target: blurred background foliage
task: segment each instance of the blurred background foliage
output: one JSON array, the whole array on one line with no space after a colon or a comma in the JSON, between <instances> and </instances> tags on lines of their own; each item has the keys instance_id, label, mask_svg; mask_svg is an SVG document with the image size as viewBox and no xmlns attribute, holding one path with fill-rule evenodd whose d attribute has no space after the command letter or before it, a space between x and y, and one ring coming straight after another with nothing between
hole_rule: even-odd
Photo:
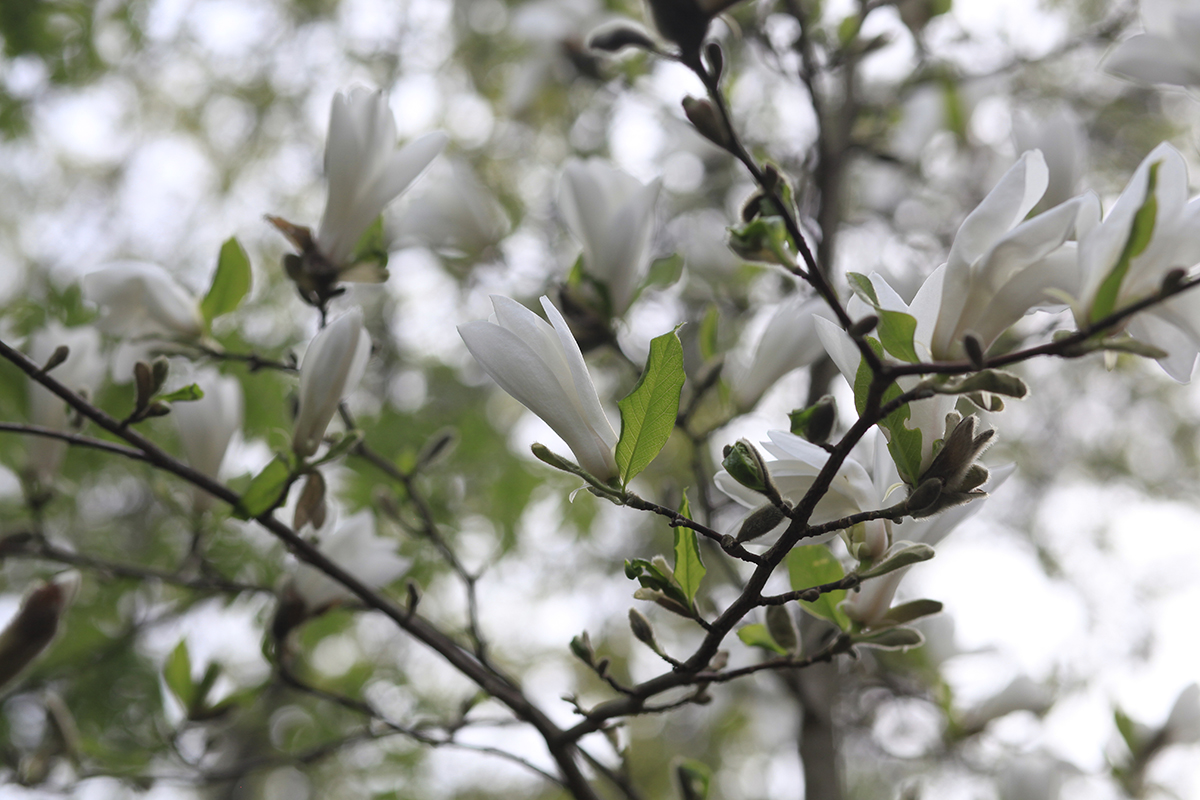
<instances>
[{"instance_id":1,"label":"blurred background foliage","mask_svg":"<svg viewBox=\"0 0 1200 800\"><path fill-rule=\"evenodd\" d=\"M261 218L268 212L311 225L320 211L323 136L332 92L357 82L388 90L403 139L442 127L452 144L427 176L387 212L392 278L384 287L355 287L341 305L363 304L377 354L351 407L372 447L405 470L440 431L454 430L457 446L412 481L421 501L369 463L352 458L328 472L342 518L366 508L412 563L423 612L460 638L467 627L462 583L412 521L415 502L426 502L447 543L479 581L481 620L494 654L561 723L572 719L565 693L587 707L611 691L568 654L568 640L585 628L622 681L648 677L661 666L627 634L626 608L634 602L620 562L671 551L669 526L608 505L532 459L527 445L550 431L487 381L461 346L452 325L487 316L493 292L530 300L560 287L577 253L555 209L559 168L568 155L607 157L643 181L664 176L655 256L683 258L680 278L646 290L618 332L624 358L603 347L589 356L604 398L624 396L653 337L680 321L692 380L714 366L698 344L706 316L715 319L718 356L763 322L757 310L799 288L776 272L737 261L720 242L752 188L731 160L688 127L678 101L702 88L681 66L637 53L612 59L584 47L586 34L610 17L643 18L639 3L590 0L100 0L3 0L0 12L0 337L18 343L51 320L73 328L93 319L77 288L78 276L117 259L154 260L202 294L225 238L238 235L255 265L252 297L213 332L225 350L283 360L300 353L317 325L279 269L285 243ZM0 435L0 536L35 534L77 557L84 585L52 650L5 696L0 731L5 797L550 798L563 795L530 771L485 754L417 743L279 679L267 633L288 561L281 545L222 509L197 517L179 481L98 452L72 449L52 487L31 486L23 437ZM1196 525L1197 399L1142 362L1121 360L1110 373L1089 362L1028 365L1034 396L1002 416L995 461L1016 460L1022 470L964 538L937 586L968 586L995 547L1030 570L980 581L979 593L1036 631L1027 649L979 629L939 630L921 651L840 662L830 691L848 797L995 796L1014 760L1047 758L1080 797L1122 796L1108 769L1129 761L1110 714L1115 703L1142 709L1145 723L1160 722L1179 687L1179 660L1197 646L1164 639L1200 558L1194 541L1163 535L1163 557L1130 561L1114 509L1164 507L1136 547L1154 551L1158 525ZM793 177L802 211L833 257L832 273L881 271L909 293L944 256L957 225L1017 154L1016 119L1067 104L1085 131L1076 190L1091 187L1109 198L1158 140L1174 139L1195 167L1195 100L1125 84L1095 70L1105 50L1137 17L1125 3L1019 3L1004 20L965 0L923 24L904 17L921 2L884 3L855 35L849 3L763 0L739 4L713 29L726 51L726 89L749 146ZM635 719L590 749L625 767L646 798L672 797L671 760L682 754L714 770L713 798L801 797L800 701L792 681L763 676L715 689L710 704ZM293 641L299 677L328 691L368 699L395 720L473 745L502 746L546 767L539 742L431 654L380 619L349 607L308 622ZM678 434L636 487L672 508L685 493L721 527L733 518L709 482L720 445L780 427L820 379L792 373L750 413L736 416L726 390L707 399L694 442ZM293 375L224 362L246 394L246 425L225 470L237 490L287 442L295 391ZM955 729L962 711L1026 672L1057 695L1062 714L1024 710L974 732ZM162 673L179 641L187 641L195 675L220 664L213 696L235 698L214 720L186 720ZM36 579L54 574L63 564L2 549L5 614ZM840 130L841 200L832 208L815 190L818 140ZM824 116L815 115L796 76L802 16L824 68L814 84ZM28 417L25 378L0 363L0 419ZM738 571L709 549L708 604L733 597ZM133 406L129 375L113 372L94 398L119 418ZM1199 778L1173 754L1150 780L1186 797ZM697 632L651 612L665 648L685 653ZM170 417L141 426L146 435L179 453ZM253 587L242 591L173 585L212 574ZM1159 692L1126 691L1138 670L1164 681ZM850 58L858 72L851 102L838 82ZM119 575L109 564L136 565L159 577ZM952 613L970 597L937 595ZM1063 744L1082 726L1093 730L1083 744Z\"/></svg>"}]
</instances>

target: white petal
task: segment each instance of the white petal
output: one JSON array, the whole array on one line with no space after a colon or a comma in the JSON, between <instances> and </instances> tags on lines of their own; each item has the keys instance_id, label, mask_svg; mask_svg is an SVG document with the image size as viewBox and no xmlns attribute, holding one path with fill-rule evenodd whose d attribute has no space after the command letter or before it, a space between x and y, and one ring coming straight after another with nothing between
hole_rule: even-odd
<instances>
[{"instance_id":1,"label":"white petal","mask_svg":"<svg viewBox=\"0 0 1200 800\"><path fill-rule=\"evenodd\" d=\"M358 309L353 309L328 325L316 335L305 354L300 370L299 407L294 427L293 446L298 455L307 456L314 454L319 447L326 430L342 399L356 388L364 373L370 354L370 339L362 325L362 312Z\"/></svg>"}]
</instances>

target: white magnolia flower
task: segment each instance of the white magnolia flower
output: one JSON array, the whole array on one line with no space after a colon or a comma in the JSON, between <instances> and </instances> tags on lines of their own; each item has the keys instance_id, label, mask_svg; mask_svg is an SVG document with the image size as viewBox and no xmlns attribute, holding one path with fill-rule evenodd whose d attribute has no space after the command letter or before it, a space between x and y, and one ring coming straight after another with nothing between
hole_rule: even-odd
<instances>
[{"instance_id":1,"label":"white magnolia flower","mask_svg":"<svg viewBox=\"0 0 1200 800\"><path fill-rule=\"evenodd\" d=\"M1077 324L1084 325L1158 291L1166 274L1176 268L1190 269L1200 261L1200 198L1188 201L1188 169L1181 153L1165 142L1156 147L1138 167L1124 191L1102 221L1099 200L1090 194L1081 208L1078 254L1081 286L1073 293L1077 300L1072 304ZM1127 323L1126 329L1134 338L1160 348L1170 355L1159 362L1176 381L1189 380L1200 345L1200 300L1194 292L1186 292L1140 313ZM1130 260L1123 275L1114 274L1131 235L1138 212L1144 204L1153 174L1155 214L1151 237L1140 252ZM1115 298L1110 291L1112 281L1117 280Z\"/></svg>"},{"instance_id":2,"label":"white magnolia flower","mask_svg":"<svg viewBox=\"0 0 1200 800\"><path fill-rule=\"evenodd\" d=\"M769 441L761 443L762 449L774 459L767 459L766 464L771 478L783 498L795 504L806 494L829 457L828 452L796 435L782 431L769 431ZM852 458L847 458L839 469L827 492L818 503L810 519L811 524L821 524L863 511L879 508L880 498L866 469ZM741 521L767 502L763 495L744 486L723 469L714 476L715 485L747 510ZM836 534L804 540L806 544L825 542ZM771 533L783 530L790 521L785 519Z\"/></svg>"},{"instance_id":3,"label":"white magnolia flower","mask_svg":"<svg viewBox=\"0 0 1200 800\"><path fill-rule=\"evenodd\" d=\"M1009 327L1037 305L1051 302L1054 290L1060 294L1078 280L1074 249L1062 246L1074 231L1083 198L1078 198L1027 220L1027 215L1041 199L1049 183L1049 171L1040 150L1027 151L963 223L957 233L946 264L941 269L942 294L930 345L931 356L941 361L964 357L962 338L969 330L979 337L985 350Z\"/></svg>"},{"instance_id":4,"label":"white magnolia flower","mask_svg":"<svg viewBox=\"0 0 1200 800\"><path fill-rule=\"evenodd\" d=\"M1051 687L1034 681L1026 675L1019 675L998 693L986 699L970 710L964 713L960 722L963 728L970 731L980 730L990 722L1018 711L1028 711L1040 716L1045 714L1055 703L1055 692Z\"/></svg>"},{"instance_id":5,"label":"white magnolia flower","mask_svg":"<svg viewBox=\"0 0 1200 800\"><path fill-rule=\"evenodd\" d=\"M100 357L100 344L98 332L92 327L65 328L56 322L51 322L30 337L26 351L31 360L40 365L45 363L60 345L68 346L70 352L65 362L53 369L52 376L74 391L84 390L91 393L102 378L104 367ZM69 414L65 401L31 380L28 385L28 393L30 420L33 424L57 430L66 430ZM41 436L29 438L27 449L30 465L39 481L45 483L51 480L57 471L68 446L66 442Z\"/></svg>"},{"instance_id":6,"label":"white magnolia flower","mask_svg":"<svg viewBox=\"0 0 1200 800\"><path fill-rule=\"evenodd\" d=\"M1165 735L1170 743L1191 744L1200 742L1200 686L1193 682L1181 692L1174 703L1164 728Z\"/></svg>"},{"instance_id":7,"label":"white magnolia flower","mask_svg":"<svg viewBox=\"0 0 1200 800\"><path fill-rule=\"evenodd\" d=\"M329 424L341 400L355 389L364 375L371 348L370 338L363 326L361 309L353 309L328 325L314 337L307 350L300 368L299 406L294 426L293 447L297 455L304 457L313 455L319 447Z\"/></svg>"},{"instance_id":8,"label":"white magnolia flower","mask_svg":"<svg viewBox=\"0 0 1200 800\"><path fill-rule=\"evenodd\" d=\"M1114 47L1103 65L1107 72L1143 84L1167 84L1185 86L1200 86L1200 53L1196 46L1200 38L1200 11L1192 2L1144 3L1142 8L1146 31L1121 42Z\"/></svg>"},{"instance_id":9,"label":"white magnolia flower","mask_svg":"<svg viewBox=\"0 0 1200 800\"><path fill-rule=\"evenodd\" d=\"M810 365L824 354L824 349L816 332L814 317L828 308L820 298L806 299L795 297L784 301L775 308L768 323L759 336L753 338L745 337L731 357L727 375L739 408L746 409L752 408L767 390L789 372Z\"/></svg>"},{"instance_id":10,"label":"white magnolia flower","mask_svg":"<svg viewBox=\"0 0 1200 800\"><path fill-rule=\"evenodd\" d=\"M1049 172L1048 186L1038 206L1042 209L1052 208L1076 196L1079 191L1087 170L1089 141L1083 121L1069 104L1061 102L1036 112L1018 111L1013 120L1013 131L1017 152L1041 150Z\"/></svg>"},{"instance_id":11,"label":"white magnolia flower","mask_svg":"<svg viewBox=\"0 0 1200 800\"><path fill-rule=\"evenodd\" d=\"M211 477L217 477L233 434L241 429L243 421L243 395L240 383L233 376L221 375L215 368L205 367L189 379L200 386L205 395L200 400L173 403L171 416L174 420L180 436L187 462L197 470ZM212 497L196 487L193 498L194 507L199 510L207 509Z\"/></svg>"},{"instance_id":12,"label":"white magnolia flower","mask_svg":"<svg viewBox=\"0 0 1200 800\"><path fill-rule=\"evenodd\" d=\"M101 307L102 314L96 324L101 330L114 336L130 338L161 338L195 340L204 334L205 326L197 298L181 286L160 266L142 262L122 262L84 276L82 286L85 298Z\"/></svg>"},{"instance_id":13,"label":"white magnolia flower","mask_svg":"<svg viewBox=\"0 0 1200 800\"><path fill-rule=\"evenodd\" d=\"M560 208L573 235L582 245L585 271L608 288L612 314L622 315L632 302L650 264L650 247L655 225L654 210L662 180L657 179L648 185L598 159L580 160L567 161L560 186Z\"/></svg>"},{"instance_id":14,"label":"white magnolia flower","mask_svg":"<svg viewBox=\"0 0 1200 800\"><path fill-rule=\"evenodd\" d=\"M916 321L914 349L921 360L931 359L930 345L942 293L941 276L945 270L938 270L917 291L911 304L906 304L879 274L869 276L882 309L910 314ZM936 395L935 397L910 403L910 417L906 424L908 429L919 431L922 437L920 465L917 476L905 476L914 479L925 473L933 459L935 442L944 438L947 416L957 405L957 397L950 395ZM827 352L849 383L854 385L862 357L852 340L838 324L823 317L817 317L815 321L818 334ZM852 319L860 319L877 312L855 295L846 305ZM919 383L919 376L903 376L896 381L901 389L906 391Z\"/></svg>"},{"instance_id":15,"label":"white magnolia flower","mask_svg":"<svg viewBox=\"0 0 1200 800\"><path fill-rule=\"evenodd\" d=\"M468 349L483 369L508 393L545 421L569 446L582 468L603 481L616 477L618 471L613 453L618 437L603 409L580 350L562 315L545 296L540 299L550 324L516 301L502 296L491 296L494 312L492 321L475 321L459 326L458 330Z\"/></svg>"},{"instance_id":16,"label":"white magnolia flower","mask_svg":"<svg viewBox=\"0 0 1200 800\"><path fill-rule=\"evenodd\" d=\"M316 238L316 244L322 255L338 269L340 280L371 280L372 276L355 274L347 263L359 239L384 208L416 179L445 146L448 137L442 132L433 132L397 149L397 129L387 98L382 92L354 86L350 91L336 93L332 102L325 154L325 167L328 183L328 197Z\"/></svg>"},{"instance_id":17,"label":"white magnolia flower","mask_svg":"<svg viewBox=\"0 0 1200 800\"><path fill-rule=\"evenodd\" d=\"M434 167L429 177L407 205L393 229L397 242L417 244L454 257L477 254L494 245L509 233L510 224L502 206L482 184L467 164L457 161L448 164L443 160L441 169Z\"/></svg>"},{"instance_id":18,"label":"white magnolia flower","mask_svg":"<svg viewBox=\"0 0 1200 800\"><path fill-rule=\"evenodd\" d=\"M1060 797L1063 783L1068 778L1079 773L1077 768L1045 753L1030 753L1014 757L999 771L997 785L1000 800L1056 800Z\"/></svg>"},{"instance_id":19,"label":"white magnolia flower","mask_svg":"<svg viewBox=\"0 0 1200 800\"><path fill-rule=\"evenodd\" d=\"M401 576L412 563L396 553L396 541L376 534L374 515L365 510L336 525L332 533L320 537L317 547L328 558L372 589L388 585ZM355 597L348 589L319 570L302 562L296 561L290 579L290 587L303 601L306 609L311 613L318 612L339 601L351 600Z\"/></svg>"}]
</instances>

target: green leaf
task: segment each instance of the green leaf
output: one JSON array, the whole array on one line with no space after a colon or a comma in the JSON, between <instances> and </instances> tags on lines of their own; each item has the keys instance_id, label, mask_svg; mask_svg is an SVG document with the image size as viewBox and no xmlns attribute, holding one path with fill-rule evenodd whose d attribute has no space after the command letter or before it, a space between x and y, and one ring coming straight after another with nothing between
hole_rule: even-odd
<instances>
[{"instance_id":1,"label":"green leaf","mask_svg":"<svg viewBox=\"0 0 1200 800\"><path fill-rule=\"evenodd\" d=\"M790 251L789 246L791 242L783 218L776 216L762 216L738 228L730 228L729 248L745 260L779 264L785 266L794 266L795 260Z\"/></svg>"},{"instance_id":2,"label":"green leaf","mask_svg":"<svg viewBox=\"0 0 1200 800\"><path fill-rule=\"evenodd\" d=\"M690 759L680 759L675 764L676 776L679 782L680 793L682 800L706 800L709 791L711 780L711 770L703 763Z\"/></svg>"},{"instance_id":3,"label":"green leaf","mask_svg":"<svg viewBox=\"0 0 1200 800\"><path fill-rule=\"evenodd\" d=\"M1155 193L1158 169L1161 165L1161 161L1150 166L1148 173L1146 194L1144 202L1135 215L1128 238L1116 263L1099 287L1090 314L1090 321L1095 322L1114 312L1121 285L1127 273L1132 260L1142 253L1148 245L1155 227L1157 211L1157 199Z\"/></svg>"},{"instance_id":4,"label":"green leaf","mask_svg":"<svg viewBox=\"0 0 1200 800\"><path fill-rule=\"evenodd\" d=\"M182 387L164 395L160 395L157 399L163 402L185 402L201 400L204 396L204 391L195 383Z\"/></svg>"},{"instance_id":5,"label":"green leaf","mask_svg":"<svg viewBox=\"0 0 1200 800\"><path fill-rule=\"evenodd\" d=\"M938 601L927 599L918 599L893 607L884 615L884 619L887 624L902 625L920 618L941 612L944 605Z\"/></svg>"},{"instance_id":6,"label":"green leaf","mask_svg":"<svg viewBox=\"0 0 1200 800\"><path fill-rule=\"evenodd\" d=\"M618 402L621 418L621 434L615 450L615 456L623 486L648 466L664 447L674 427L679 408L680 394L685 378L682 346L675 330L652 340L646 366L637 384L628 396Z\"/></svg>"},{"instance_id":7,"label":"green leaf","mask_svg":"<svg viewBox=\"0 0 1200 800\"><path fill-rule=\"evenodd\" d=\"M312 464L312 466L320 466L338 459L350 453L363 440L363 433L359 430L351 430L343 432L338 440L331 444L324 455Z\"/></svg>"},{"instance_id":8,"label":"green leaf","mask_svg":"<svg viewBox=\"0 0 1200 800\"><path fill-rule=\"evenodd\" d=\"M277 455L259 474L254 477L239 501L234 513L239 519L252 519L275 507L281 500L289 484L291 476L291 470L287 462Z\"/></svg>"},{"instance_id":9,"label":"green leaf","mask_svg":"<svg viewBox=\"0 0 1200 800\"><path fill-rule=\"evenodd\" d=\"M251 264L248 256L236 238L230 238L222 246L219 254L217 266L210 288L200 304L200 310L206 322L210 324L216 318L235 310L250 290L252 278Z\"/></svg>"},{"instance_id":10,"label":"green leaf","mask_svg":"<svg viewBox=\"0 0 1200 800\"><path fill-rule=\"evenodd\" d=\"M692 605L701 582L706 572L699 549L697 532L689 528L679 526L674 529L674 576L684 594Z\"/></svg>"},{"instance_id":11,"label":"green leaf","mask_svg":"<svg viewBox=\"0 0 1200 800\"><path fill-rule=\"evenodd\" d=\"M854 645L890 650L901 650L919 646L924 643L924 638L920 632L913 628L901 627L893 627L864 633L852 634L852 641Z\"/></svg>"},{"instance_id":12,"label":"green leaf","mask_svg":"<svg viewBox=\"0 0 1200 800\"><path fill-rule=\"evenodd\" d=\"M716 304L710 304L700 325L699 347L702 358L707 361L713 358L718 353L718 333L719 311Z\"/></svg>"},{"instance_id":13,"label":"green leaf","mask_svg":"<svg viewBox=\"0 0 1200 800\"><path fill-rule=\"evenodd\" d=\"M860 574L863 580L878 577L901 568L932 559L935 554L934 548L925 543L916 543L895 551L886 558Z\"/></svg>"},{"instance_id":14,"label":"green leaf","mask_svg":"<svg viewBox=\"0 0 1200 800\"><path fill-rule=\"evenodd\" d=\"M883 349L898 359L911 363L919 362L920 358L915 350L914 337L917 325L915 317L907 313L881 307L875 288L868 277L859 273L848 273L847 278L853 292L876 310L879 320L877 328Z\"/></svg>"},{"instance_id":15,"label":"green leaf","mask_svg":"<svg viewBox=\"0 0 1200 800\"><path fill-rule=\"evenodd\" d=\"M791 586L797 591L836 581L844 577L844 572L841 565L828 548L821 545L807 545L794 548L788 555L787 562ZM846 590L837 590L823 594L813 602L799 601L801 605L808 613L831 622L844 630L849 628L850 622L847 616L837 606L845 598Z\"/></svg>"},{"instance_id":16,"label":"green leaf","mask_svg":"<svg viewBox=\"0 0 1200 800\"><path fill-rule=\"evenodd\" d=\"M748 646L757 647L779 655L788 655L788 651L776 642L764 624L756 623L741 627L737 632L738 638Z\"/></svg>"},{"instance_id":17,"label":"green leaf","mask_svg":"<svg viewBox=\"0 0 1200 800\"><path fill-rule=\"evenodd\" d=\"M1118 731L1132 754L1139 754L1142 748L1142 742L1137 729L1137 725L1121 708L1114 708L1114 721Z\"/></svg>"},{"instance_id":18,"label":"green leaf","mask_svg":"<svg viewBox=\"0 0 1200 800\"><path fill-rule=\"evenodd\" d=\"M923 436L921 431L909 428L906 423L911 417L911 408L907 403L880 421L879 426L885 433L889 449L902 479L910 485L916 485L920 475ZM853 386L856 410L861 415L865 409L866 399L872 377L870 368L865 361L860 361ZM882 403L887 403L902 393L897 383L892 383L882 394ZM876 339L868 337L865 342L878 354L882 356L882 347Z\"/></svg>"},{"instance_id":19,"label":"green leaf","mask_svg":"<svg viewBox=\"0 0 1200 800\"><path fill-rule=\"evenodd\" d=\"M1028 387L1018 376L1002 370L986 369L958 381L940 381L936 379L929 381L925 384L935 392L941 394L969 394L977 392L984 392L1018 398L1023 398L1028 392Z\"/></svg>"},{"instance_id":20,"label":"green leaf","mask_svg":"<svg viewBox=\"0 0 1200 800\"><path fill-rule=\"evenodd\" d=\"M163 668L163 678L167 686L179 701L186 711L190 711L193 707L196 696L195 686L192 679L190 656L185 639L180 641L177 646L168 657Z\"/></svg>"},{"instance_id":21,"label":"green leaf","mask_svg":"<svg viewBox=\"0 0 1200 800\"><path fill-rule=\"evenodd\" d=\"M790 432L811 442L819 444L828 440L836 420L836 404L834 398L829 395L825 395L814 404L808 408L796 410L789 413Z\"/></svg>"},{"instance_id":22,"label":"green leaf","mask_svg":"<svg viewBox=\"0 0 1200 800\"><path fill-rule=\"evenodd\" d=\"M665 573L650 561L643 559L634 559L625 561L625 573L627 578L637 580L643 589L660 592L670 600L678 604L682 610L691 609L691 601L684 593L674 577Z\"/></svg>"},{"instance_id":23,"label":"green leaf","mask_svg":"<svg viewBox=\"0 0 1200 800\"><path fill-rule=\"evenodd\" d=\"M659 258L652 262L648 270L643 287L655 286L660 287L668 287L676 283L682 275L684 260L680 254L676 253L669 256Z\"/></svg>"},{"instance_id":24,"label":"green leaf","mask_svg":"<svg viewBox=\"0 0 1200 800\"><path fill-rule=\"evenodd\" d=\"M877 328L883 346L886 351L900 360L910 363L916 363L921 360L915 350L914 337L917 325L916 319L911 315L903 312L878 308L879 323Z\"/></svg>"}]
</instances>

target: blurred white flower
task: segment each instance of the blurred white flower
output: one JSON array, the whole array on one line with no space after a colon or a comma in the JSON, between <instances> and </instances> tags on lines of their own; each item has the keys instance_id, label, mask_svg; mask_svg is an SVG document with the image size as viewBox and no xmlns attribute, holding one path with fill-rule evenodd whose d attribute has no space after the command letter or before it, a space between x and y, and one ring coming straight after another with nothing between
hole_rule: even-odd
<instances>
[{"instance_id":1,"label":"blurred white flower","mask_svg":"<svg viewBox=\"0 0 1200 800\"><path fill-rule=\"evenodd\" d=\"M92 393L102 377L104 366L100 358L99 333L92 327L66 328L53 321L31 335L26 347L27 356L37 364L44 364L60 345L66 345L70 351L66 361L53 369L52 376L72 390ZM66 430L69 414L65 401L31 380L28 385L28 396L30 420L33 424L57 430ZM39 436L28 438L27 452L30 466L39 482L44 484L50 481L56 473L68 446L64 441Z\"/></svg>"},{"instance_id":2,"label":"blurred white flower","mask_svg":"<svg viewBox=\"0 0 1200 800\"><path fill-rule=\"evenodd\" d=\"M1043 209L1052 208L1074 197L1079 190L1087 169L1089 141L1083 122L1071 106L1063 101L1041 111L1018 110L1013 119L1013 133L1018 152L1041 150L1049 172L1048 186L1037 208Z\"/></svg>"},{"instance_id":3,"label":"blurred white flower","mask_svg":"<svg viewBox=\"0 0 1200 800\"><path fill-rule=\"evenodd\" d=\"M622 316L632 302L649 266L651 254L650 247L655 225L654 210L662 180L656 179L648 185L598 159L581 160L571 159L566 164L560 186L560 209L571 232L582 245L584 270L607 288L613 316Z\"/></svg>"},{"instance_id":4,"label":"blurred white flower","mask_svg":"<svg viewBox=\"0 0 1200 800\"><path fill-rule=\"evenodd\" d=\"M1177 698L1174 704L1164 727L1165 736L1170 743L1193 744L1200 742L1200 685L1193 683L1186 687Z\"/></svg>"},{"instance_id":5,"label":"blurred white flower","mask_svg":"<svg viewBox=\"0 0 1200 800\"><path fill-rule=\"evenodd\" d=\"M731 356L726 374L739 409L752 409L765 392L781 378L793 370L808 366L824 355L824 348L816 331L814 319L818 313L829 311L822 299L793 297L782 302L775 307L765 328L757 337L744 336L738 347Z\"/></svg>"},{"instance_id":6,"label":"blurred white flower","mask_svg":"<svg viewBox=\"0 0 1200 800\"><path fill-rule=\"evenodd\" d=\"M997 694L985 700L962 715L960 723L963 729L969 731L979 731L991 721L1018 711L1028 711L1040 716L1045 714L1055 703L1055 692L1051 687L1034 681L1026 675L1019 675Z\"/></svg>"},{"instance_id":7,"label":"blurred white flower","mask_svg":"<svg viewBox=\"0 0 1200 800\"><path fill-rule=\"evenodd\" d=\"M474 321L459 326L458 330L468 349L483 369L509 394L546 422L569 446L582 468L605 482L618 474L614 453L618 437L603 409L579 347L558 309L543 295L541 303L550 323L510 298L492 295L493 321Z\"/></svg>"},{"instance_id":8,"label":"blurred white flower","mask_svg":"<svg viewBox=\"0 0 1200 800\"><path fill-rule=\"evenodd\" d=\"M1177 268L1190 269L1200 261L1200 198L1189 201L1187 168L1183 156L1171 145L1163 142L1143 160L1107 216L1102 221L1099 199L1086 194L1079 219L1079 287L1071 294L1078 299L1072 304L1076 321L1081 327L1157 292L1168 272ZM1189 381L1200 346L1200 296L1189 290L1134 316L1124 328L1136 339L1158 347L1170 354L1159 362L1176 381ZM1145 203L1152 180L1156 213L1149 241L1122 267L1122 256L1130 240L1138 212Z\"/></svg>"},{"instance_id":9,"label":"blurred white flower","mask_svg":"<svg viewBox=\"0 0 1200 800\"><path fill-rule=\"evenodd\" d=\"M243 395L240 383L232 376L222 375L214 368L206 367L197 371L188 381L199 385L205 395L200 400L173 403L171 416L175 422L188 463L197 470L216 479L233 434L241 429L243 421ZM211 495L194 486L193 503L197 511L206 509L211 503Z\"/></svg>"},{"instance_id":10,"label":"blurred white flower","mask_svg":"<svg viewBox=\"0 0 1200 800\"><path fill-rule=\"evenodd\" d=\"M453 257L476 255L497 243L509 232L510 224L502 206L482 184L468 165L457 160L449 163L439 162L444 168L434 167L418 192L413 195L393 227L394 240L400 245L417 244Z\"/></svg>"},{"instance_id":11,"label":"blurred white flower","mask_svg":"<svg viewBox=\"0 0 1200 800\"><path fill-rule=\"evenodd\" d=\"M338 269L340 279L349 281L371 279L370 275L358 275L347 263L359 239L384 208L416 179L445 146L448 137L442 132L430 133L398 149L396 124L385 93L360 86L335 94L331 106L329 130L325 153L325 167L328 183L328 197L316 238L316 244L322 255Z\"/></svg>"},{"instance_id":12,"label":"blurred white flower","mask_svg":"<svg viewBox=\"0 0 1200 800\"><path fill-rule=\"evenodd\" d=\"M121 262L84 276L82 282L83 293L86 299L101 307L101 315L96 324L104 332L118 337L133 338L160 338L194 340L203 336L205 326L197 298L182 287L161 266L140 262Z\"/></svg>"},{"instance_id":13,"label":"blurred white flower","mask_svg":"<svg viewBox=\"0 0 1200 800\"><path fill-rule=\"evenodd\" d=\"M322 554L372 589L383 587L398 579L409 567L411 562L396 553L396 540L377 536L374 516L368 511L363 511L336 525L332 533L320 537L317 546ZM336 602L355 599L353 593L321 571L300 561L295 561L289 581L290 588L301 598L308 613L318 613Z\"/></svg>"},{"instance_id":14,"label":"blurred white flower","mask_svg":"<svg viewBox=\"0 0 1200 800\"><path fill-rule=\"evenodd\" d=\"M997 785L1000 800L1059 800L1064 780L1074 774L1078 774L1078 769L1052 756L1041 753L1016 755L998 772Z\"/></svg>"},{"instance_id":15,"label":"blurred white flower","mask_svg":"<svg viewBox=\"0 0 1200 800\"><path fill-rule=\"evenodd\" d=\"M727 245L727 227L729 223L724 214L713 209L705 209L678 216L669 224L668 229L675 248L684 257L684 265L690 274L716 285L725 284L743 262Z\"/></svg>"},{"instance_id":16,"label":"blurred white flower","mask_svg":"<svg viewBox=\"0 0 1200 800\"><path fill-rule=\"evenodd\" d=\"M930 344L931 356L942 361L964 357L962 339L969 330L978 336L985 350L1008 328L1037 305L1053 301L1055 289L1060 294L1076 280L1077 270L1074 249L1062 247L1074 231L1083 197L1031 218L1025 219L1044 194L1049 182L1049 171L1041 151L1033 150L1025 153L961 225L941 274L942 293Z\"/></svg>"},{"instance_id":17,"label":"blurred white flower","mask_svg":"<svg viewBox=\"0 0 1200 800\"><path fill-rule=\"evenodd\" d=\"M319 447L329 424L341 400L355 389L363 377L371 350L370 338L363 326L361 310L355 308L329 324L314 337L305 354L300 368L299 405L294 427L293 447L297 455L304 457L313 455Z\"/></svg>"},{"instance_id":18,"label":"blurred white flower","mask_svg":"<svg viewBox=\"0 0 1200 800\"><path fill-rule=\"evenodd\" d=\"M1196 49L1200 37L1200 11L1192 2L1168 2L1164 3L1144 3L1142 8L1146 31L1123 41L1114 46L1103 65L1106 72L1140 83L1200 86L1200 50Z\"/></svg>"}]
</instances>

